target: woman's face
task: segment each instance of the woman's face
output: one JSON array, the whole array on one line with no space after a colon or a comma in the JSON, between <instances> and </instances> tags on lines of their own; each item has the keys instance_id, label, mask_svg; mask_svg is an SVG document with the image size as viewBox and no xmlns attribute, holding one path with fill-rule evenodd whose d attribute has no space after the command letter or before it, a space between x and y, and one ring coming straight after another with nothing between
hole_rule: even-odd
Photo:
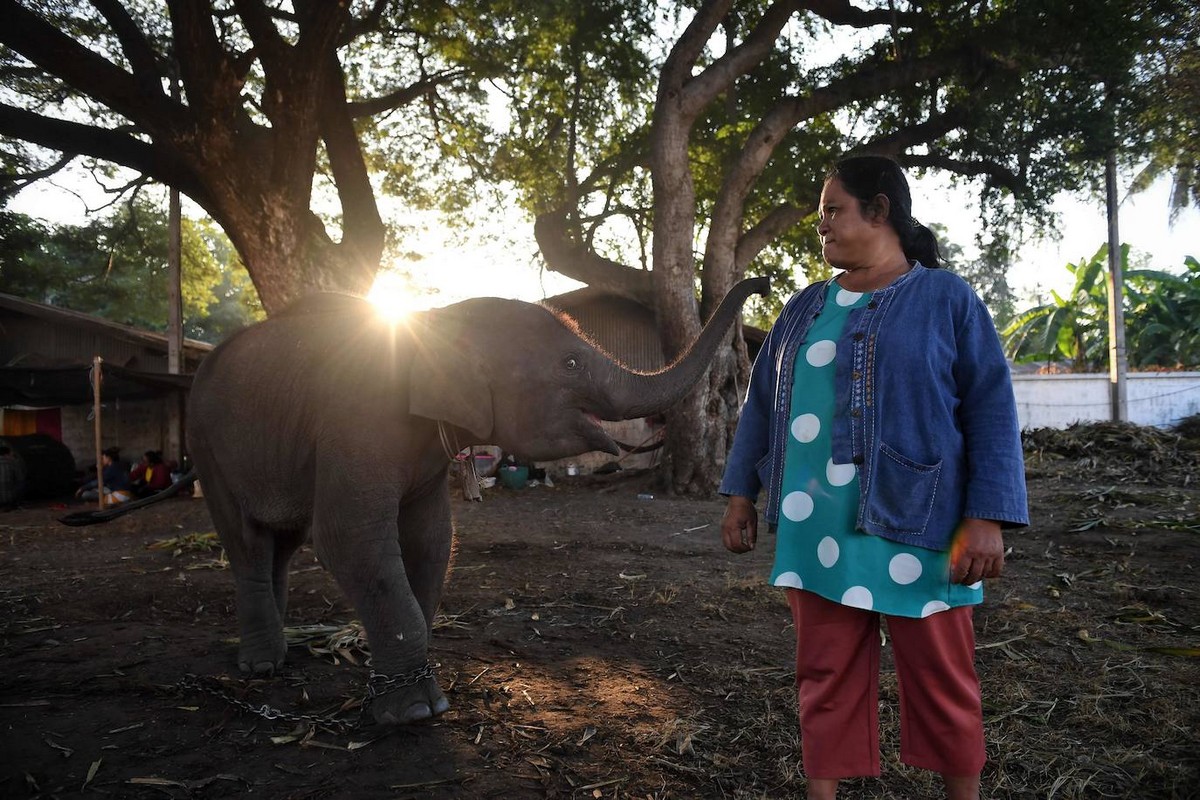
<instances>
[{"instance_id":1,"label":"woman's face","mask_svg":"<svg viewBox=\"0 0 1200 800\"><path fill-rule=\"evenodd\" d=\"M831 178L824 185L820 199L818 232L822 243L822 253L824 260L837 269L852 269L858 267L873 266L873 256L878 253L890 228L885 219L865 217L860 201L847 192L839 178Z\"/></svg>"}]
</instances>

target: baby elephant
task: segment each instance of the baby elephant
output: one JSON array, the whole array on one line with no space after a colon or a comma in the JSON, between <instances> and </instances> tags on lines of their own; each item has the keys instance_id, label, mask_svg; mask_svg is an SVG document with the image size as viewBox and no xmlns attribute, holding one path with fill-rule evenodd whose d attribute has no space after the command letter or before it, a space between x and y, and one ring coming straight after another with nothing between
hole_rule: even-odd
<instances>
[{"instance_id":1,"label":"baby elephant","mask_svg":"<svg viewBox=\"0 0 1200 800\"><path fill-rule=\"evenodd\" d=\"M215 526L226 549L236 583L240 669L268 675L281 666L286 648L282 627L287 598L289 559L307 537L362 619L372 652L372 712L378 723L405 724L443 713L449 706L428 663L428 643L453 542L447 474L451 454L471 444L493 444L531 459L550 460L594 450L619 452L598 422L658 414L682 398L703 374L747 296L768 290L766 278L743 280L727 296L691 349L672 366L654 375L631 372L582 336L573 322L539 305L493 298L473 299L393 323L380 318L365 299L335 294L310 295L286 311L231 337L206 358L195 376L188 409L189 446Z\"/></svg>"}]
</instances>

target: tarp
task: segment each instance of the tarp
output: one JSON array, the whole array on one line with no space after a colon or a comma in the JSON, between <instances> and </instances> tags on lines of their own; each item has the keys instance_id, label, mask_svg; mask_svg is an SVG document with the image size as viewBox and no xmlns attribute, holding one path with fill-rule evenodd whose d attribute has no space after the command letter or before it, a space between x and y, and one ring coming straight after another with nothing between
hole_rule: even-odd
<instances>
[{"instance_id":1,"label":"tarp","mask_svg":"<svg viewBox=\"0 0 1200 800\"><path fill-rule=\"evenodd\" d=\"M62 367L0 367L0 406L56 407L66 405L92 404L93 392L90 379L91 365ZM138 371L102 363L101 401L105 402L116 399L127 400L151 399L177 392L186 392L191 385L193 375Z\"/></svg>"}]
</instances>

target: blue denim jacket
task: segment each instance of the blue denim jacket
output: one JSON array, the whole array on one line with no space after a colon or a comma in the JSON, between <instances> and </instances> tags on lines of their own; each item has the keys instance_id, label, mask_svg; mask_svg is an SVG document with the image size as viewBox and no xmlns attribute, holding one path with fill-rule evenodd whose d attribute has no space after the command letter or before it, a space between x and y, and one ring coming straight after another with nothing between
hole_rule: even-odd
<instances>
[{"instance_id":1,"label":"blue denim jacket","mask_svg":"<svg viewBox=\"0 0 1200 800\"><path fill-rule=\"evenodd\" d=\"M832 444L834 462L859 464L860 499L856 526L860 531L913 545L944 551L963 517L994 520L1009 528L1029 524L1022 448L1010 373L994 326L984 304L960 277L943 269L928 269L919 264L888 286L875 291L869 304L851 312L837 346ZM719 493L757 499L762 486L767 488L766 521L773 526L778 520L796 354L824 303L828 282L812 285L790 298L757 357Z\"/></svg>"}]
</instances>

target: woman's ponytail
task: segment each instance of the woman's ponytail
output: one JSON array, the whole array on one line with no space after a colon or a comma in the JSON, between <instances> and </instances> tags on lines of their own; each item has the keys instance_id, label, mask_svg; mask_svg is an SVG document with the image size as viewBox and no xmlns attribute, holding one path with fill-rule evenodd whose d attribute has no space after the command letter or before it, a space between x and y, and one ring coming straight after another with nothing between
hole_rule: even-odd
<instances>
[{"instance_id":1,"label":"woman's ponytail","mask_svg":"<svg viewBox=\"0 0 1200 800\"><path fill-rule=\"evenodd\" d=\"M927 268L938 268L942 267L940 249L936 236L930 228L920 223L914 218L910 217L906 225L902 223L899 230L901 244L906 258L917 261Z\"/></svg>"}]
</instances>

